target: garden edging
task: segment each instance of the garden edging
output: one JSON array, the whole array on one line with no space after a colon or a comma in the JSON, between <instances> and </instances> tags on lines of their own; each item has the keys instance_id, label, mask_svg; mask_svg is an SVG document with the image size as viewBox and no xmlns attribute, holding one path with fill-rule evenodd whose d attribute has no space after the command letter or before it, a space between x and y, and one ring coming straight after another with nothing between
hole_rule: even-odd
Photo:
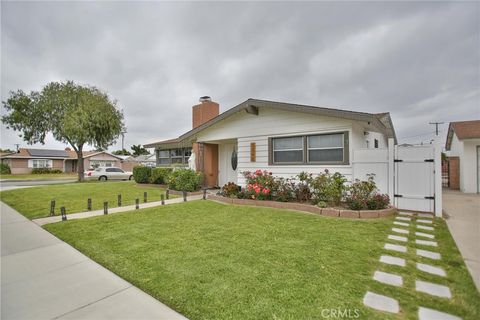
<instances>
[{"instance_id":1,"label":"garden edging","mask_svg":"<svg viewBox=\"0 0 480 320\"><path fill-rule=\"evenodd\" d=\"M398 210L394 207L390 207L386 209L378 210L355 210L331 208L322 208L312 205L299 203L283 202L263 200L256 200L232 198L209 194L207 199L229 204L244 205L275 208L278 209L285 209L308 212L311 213L325 216L360 219L380 218L394 215Z\"/></svg>"}]
</instances>

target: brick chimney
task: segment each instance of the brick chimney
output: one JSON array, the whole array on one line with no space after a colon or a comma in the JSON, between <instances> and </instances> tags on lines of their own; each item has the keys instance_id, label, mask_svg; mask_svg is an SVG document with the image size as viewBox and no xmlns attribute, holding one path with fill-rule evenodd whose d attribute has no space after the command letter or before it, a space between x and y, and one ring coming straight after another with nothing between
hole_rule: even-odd
<instances>
[{"instance_id":1,"label":"brick chimney","mask_svg":"<svg viewBox=\"0 0 480 320\"><path fill-rule=\"evenodd\" d=\"M204 96L199 99L200 103L192 107L192 129L197 127L219 115L219 103L213 102L209 96Z\"/></svg>"}]
</instances>

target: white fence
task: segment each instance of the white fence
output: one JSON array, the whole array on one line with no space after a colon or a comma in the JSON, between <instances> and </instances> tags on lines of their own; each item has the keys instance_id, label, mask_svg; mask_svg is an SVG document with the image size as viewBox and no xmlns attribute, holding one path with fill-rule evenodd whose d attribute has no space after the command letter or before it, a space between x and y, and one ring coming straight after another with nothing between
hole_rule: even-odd
<instances>
[{"instance_id":1,"label":"white fence","mask_svg":"<svg viewBox=\"0 0 480 320\"><path fill-rule=\"evenodd\" d=\"M390 138L387 149L364 149L354 150L352 159L353 175L354 179L366 180L368 174L375 174L375 181L380 192L388 194L396 207L400 209L417 211L434 212L436 216L441 216L442 210L441 161L441 147L439 143L421 146L394 146L393 139Z\"/></svg>"}]
</instances>

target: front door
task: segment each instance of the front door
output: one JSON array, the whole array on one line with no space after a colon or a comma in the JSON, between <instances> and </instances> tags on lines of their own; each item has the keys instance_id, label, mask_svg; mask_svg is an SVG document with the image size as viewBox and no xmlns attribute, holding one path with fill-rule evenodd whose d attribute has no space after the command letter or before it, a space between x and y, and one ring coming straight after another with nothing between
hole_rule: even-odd
<instances>
[{"instance_id":1,"label":"front door","mask_svg":"<svg viewBox=\"0 0 480 320\"><path fill-rule=\"evenodd\" d=\"M238 171L236 167L234 168L236 160L236 154L237 152L235 143L231 143L227 144L221 144L219 149L219 186L221 187L227 183L232 182L237 183L237 173Z\"/></svg>"}]
</instances>

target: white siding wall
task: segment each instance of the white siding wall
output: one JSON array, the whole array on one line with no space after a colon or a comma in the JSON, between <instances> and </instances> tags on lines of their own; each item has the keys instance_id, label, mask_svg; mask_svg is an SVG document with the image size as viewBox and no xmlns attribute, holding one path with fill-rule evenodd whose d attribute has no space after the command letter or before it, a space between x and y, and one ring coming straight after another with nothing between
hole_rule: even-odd
<instances>
[{"instance_id":1,"label":"white siding wall","mask_svg":"<svg viewBox=\"0 0 480 320\"><path fill-rule=\"evenodd\" d=\"M478 172L477 163L477 146L480 145L480 139L474 139L470 140L463 140L463 155L460 159L461 168L460 177L461 187L461 191L467 193L474 193L478 192L477 187Z\"/></svg>"},{"instance_id":2,"label":"white siding wall","mask_svg":"<svg viewBox=\"0 0 480 320\"><path fill-rule=\"evenodd\" d=\"M451 148L449 154L451 156L456 156L460 157L460 191L467 193L477 193L477 163L476 146L480 144L480 139L464 140L459 140L454 132L452 139Z\"/></svg>"},{"instance_id":3,"label":"white siding wall","mask_svg":"<svg viewBox=\"0 0 480 320\"><path fill-rule=\"evenodd\" d=\"M292 177L304 171L316 174L322 172L327 168L332 171L337 171L343 174L350 180L352 176L352 165L282 165L268 166L268 137L347 131L350 132L350 160L354 149L364 148L366 146L363 125L354 121L337 118L270 109L266 108L260 108L258 116L240 112L223 121L222 121L203 131L197 137L198 142L212 142L230 139L237 139L238 147L238 183L244 186L243 171L252 171L258 169L271 171L273 175L287 178ZM256 162L250 162L250 146L252 142L256 142Z\"/></svg>"}]
</instances>

